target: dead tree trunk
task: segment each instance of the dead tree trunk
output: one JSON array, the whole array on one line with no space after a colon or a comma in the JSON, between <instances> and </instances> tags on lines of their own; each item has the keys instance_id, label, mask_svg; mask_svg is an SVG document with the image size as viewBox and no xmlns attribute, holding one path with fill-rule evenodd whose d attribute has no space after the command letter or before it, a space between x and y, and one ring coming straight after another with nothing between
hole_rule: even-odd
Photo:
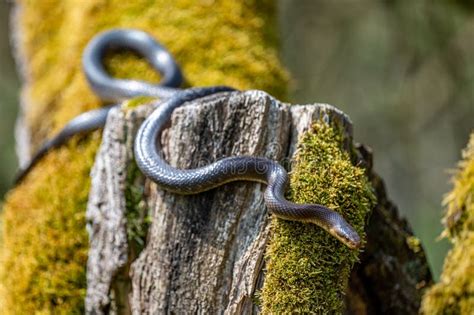
<instances>
[{"instance_id":1,"label":"dead tree trunk","mask_svg":"<svg viewBox=\"0 0 474 315\"><path fill-rule=\"evenodd\" d=\"M123 313L145 314L168 313L202 313L250 314L260 312L255 297L265 278L263 257L269 236L269 217L263 202L263 185L254 183L231 183L205 193L191 196L181 196L163 191L147 181L145 197L152 223L148 233L146 247L135 260L126 240L127 231L126 182L127 170L133 167L132 153L132 141L138 125L149 110L142 106L137 110L112 112L105 130L102 146L94 167L88 213L91 224L91 246L88 265L88 291L85 308L91 313L102 313L111 309ZM222 157L240 155L264 156L279 161L289 158L293 155L298 137L318 119L343 127L348 151L352 146L352 125L345 115L333 107L319 104L300 106L289 106L260 91L250 91L209 98L181 107L173 114L171 126L161 138L166 158L171 165L181 168L192 168L208 164ZM402 312L415 313L420 302L421 290L431 279L422 248L413 249L407 241L411 234L404 221L398 219L394 208L387 200L379 179L372 175L380 201L372 218L367 249L361 264L354 270L346 299L348 311L356 314L397 313ZM371 175L370 153L361 146L353 156L356 163L364 163ZM417 270L407 270L406 264L418 266ZM131 263L129 278L123 282L123 275L127 275ZM125 290L116 290L118 281Z\"/></svg>"}]
</instances>

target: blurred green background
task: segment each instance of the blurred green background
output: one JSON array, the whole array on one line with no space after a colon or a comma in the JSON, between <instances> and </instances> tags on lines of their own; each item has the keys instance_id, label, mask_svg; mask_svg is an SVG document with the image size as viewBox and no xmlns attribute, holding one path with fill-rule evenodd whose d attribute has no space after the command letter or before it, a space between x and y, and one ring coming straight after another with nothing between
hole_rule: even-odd
<instances>
[{"instance_id":1,"label":"blurred green background","mask_svg":"<svg viewBox=\"0 0 474 315\"><path fill-rule=\"evenodd\" d=\"M17 167L14 145L14 130L16 117L18 109L18 97L19 81L14 62L12 58L9 39L10 30L9 25L8 6L6 1L0 1L0 153L0 196L3 196L10 186Z\"/></svg>"},{"instance_id":2,"label":"blurred green background","mask_svg":"<svg viewBox=\"0 0 474 315\"><path fill-rule=\"evenodd\" d=\"M389 195L410 222L426 248L435 276L439 274L448 245L446 241L435 241L441 232L442 197L450 188L448 170L454 168L471 131L474 114L474 7L470 1L436 0L280 0L280 27L282 35L282 56L294 79L292 86L292 102L297 103L323 102L336 105L350 115L354 122L356 140L372 147L375 155L375 168L383 177L387 185ZM8 9L5 2L0 2L0 133L1 154L0 159L0 191L2 195L7 191L16 168L13 131L18 104L18 80L9 48Z\"/></svg>"}]
</instances>

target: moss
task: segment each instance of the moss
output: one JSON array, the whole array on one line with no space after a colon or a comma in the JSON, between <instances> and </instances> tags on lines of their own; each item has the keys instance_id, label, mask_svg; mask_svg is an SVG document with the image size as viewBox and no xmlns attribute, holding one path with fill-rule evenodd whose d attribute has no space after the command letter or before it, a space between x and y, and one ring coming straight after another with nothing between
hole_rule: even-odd
<instances>
[{"instance_id":1,"label":"moss","mask_svg":"<svg viewBox=\"0 0 474 315\"><path fill-rule=\"evenodd\" d=\"M134 256L142 250L145 244L146 236L150 221L150 217L148 215L148 210L144 201L144 178L135 162L133 162L128 166L125 192L127 227L127 235L130 246L131 245Z\"/></svg>"},{"instance_id":2,"label":"moss","mask_svg":"<svg viewBox=\"0 0 474 315\"><path fill-rule=\"evenodd\" d=\"M131 99L127 100L122 103L122 108L126 110L128 109L132 109L142 105L144 105L151 102L153 99L152 97L144 96L138 96L140 97L135 97Z\"/></svg>"},{"instance_id":3,"label":"moss","mask_svg":"<svg viewBox=\"0 0 474 315\"><path fill-rule=\"evenodd\" d=\"M453 177L453 187L451 191L445 198L446 211L444 221L446 228L444 234L453 242L453 247L447 255L439 282L431 288L423 298L422 313L427 314L471 314L474 309L474 134L472 134L469 144L463 153L463 159L459 164L458 170Z\"/></svg>"},{"instance_id":4,"label":"moss","mask_svg":"<svg viewBox=\"0 0 474 315\"><path fill-rule=\"evenodd\" d=\"M33 146L37 146L49 135L61 128L69 120L84 111L99 107L100 103L88 87L81 69L80 59L84 46L99 31L114 27L133 27L148 31L157 38L175 55L185 74L189 85L197 86L223 84L242 89L263 89L280 98L286 98L287 77L277 57L276 7L274 1L236 0L207 1L177 0L172 2L161 0L121 1L117 0L73 1L52 0L48 1L18 0L22 10L16 22L20 27L19 45L25 57L28 81L23 94L29 104L26 120L32 131ZM97 133L80 141L76 139L63 148L50 153L23 182L8 195L3 211L2 244L0 251L0 303L5 314L56 313L82 313L85 287L85 266L87 250L84 215L89 185L88 177L94 154L100 140ZM122 77L156 81L160 78L141 61L131 54L118 54L108 59L107 64L112 73ZM143 231L138 227L129 232L132 237L142 238ZM131 208L135 208L137 192L130 191Z\"/></svg>"},{"instance_id":5,"label":"moss","mask_svg":"<svg viewBox=\"0 0 474 315\"><path fill-rule=\"evenodd\" d=\"M28 181L24 181L15 191L9 194L2 217L4 223L1 247L0 266L0 300L3 310L2 314L32 314L39 312L65 314L82 313L85 293L85 266L87 259L87 235L85 229L85 210L89 189L88 175L96 152L99 134L95 133L82 141L74 138L69 145L47 156L31 173ZM60 194L49 187L56 187L61 190ZM44 167L49 164L56 165L56 168ZM28 192L27 196L17 192ZM61 161L68 160L70 165Z\"/></svg>"},{"instance_id":6,"label":"moss","mask_svg":"<svg viewBox=\"0 0 474 315\"><path fill-rule=\"evenodd\" d=\"M266 279L261 294L263 313L269 314L312 313L343 313L343 298L351 268L358 259L358 251L351 250L317 226L310 224L273 219L272 237L267 252L267 268ZM375 197L363 169L352 165L349 154L342 149L342 137L339 131L319 121L300 140L291 177L289 197L297 203L317 203L325 205L341 213L363 238L365 237L364 228L366 217L373 205Z\"/></svg>"},{"instance_id":7,"label":"moss","mask_svg":"<svg viewBox=\"0 0 474 315\"><path fill-rule=\"evenodd\" d=\"M421 251L422 251L421 243L420 239L414 236L409 236L406 238L406 242L408 246L414 253L418 253Z\"/></svg>"}]
</instances>

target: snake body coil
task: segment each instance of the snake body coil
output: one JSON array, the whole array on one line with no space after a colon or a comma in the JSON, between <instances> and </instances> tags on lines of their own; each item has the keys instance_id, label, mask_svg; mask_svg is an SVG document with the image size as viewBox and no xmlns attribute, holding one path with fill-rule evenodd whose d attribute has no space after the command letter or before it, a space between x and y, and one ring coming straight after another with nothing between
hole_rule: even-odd
<instances>
[{"instance_id":1,"label":"snake body coil","mask_svg":"<svg viewBox=\"0 0 474 315\"><path fill-rule=\"evenodd\" d=\"M137 164L144 174L163 188L181 194L195 194L211 189L229 182L241 180L261 182L267 184L264 196L265 202L269 210L280 218L313 223L323 228L351 248L358 248L361 244L359 236L340 214L321 205L313 204L296 204L288 201L283 197L289 178L284 168L274 161L261 157L241 156L224 158L207 166L189 170L182 170L171 167L162 159L158 137L169 120L173 110L186 102L217 93L234 91L234 89L223 87L199 88L183 90L177 89L182 83L182 74L169 52L148 34L137 30L111 30L98 35L86 47L83 57L84 71L91 87L102 100L115 102L137 96L149 96L161 98L162 102L155 102L156 109L145 121L140 128L136 138L134 148ZM103 58L108 49L126 48L144 56L162 75L163 79L159 84L155 85L142 81L117 79L110 77L103 65ZM60 133L44 144L31 160L28 166L21 170L15 182L20 182L40 159L51 149L62 145L75 134L100 128L105 125L107 114L117 104L81 114L69 122Z\"/></svg>"},{"instance_id":2,"label":"snake body coil","mask_svg":"<svg viewBox=\"0 0 474 315\"><path fill-rule=\"evenodd\" d=\"M126 29L114 29L99 34L90 41L84 51L82 60L84 71L90 86L99 97L104 101L110 101L115 102L124 100L139 96L147 96L163 98L168 98L178 91L176 88L182 84L183 79L182 72L170 53L163 46L147 33L138 30ZM109 50L126 49L131 50L138 54L143 56L150 64L154 68L160 72L162 76L162 80L157 84L152 84L143 81L112 78L107 72L102 61Z\"/></svg>"},{"instance_id":3,"label":"snake body coil","mask_svg":"<svg viewBox=\"0 0 474 315\"><path fill-rule=\"evenodd\" d=\"M90 86L103 102L117 102L138 96L145 96L156 97L161 99L168 98L177 92L183 80L182 72L170 53L159 43L147 33L142 31L129 29L113 29L99 34L92 39L84 50L82 60L84 72ZM100 128L105 125L108 113L113 108L120 105L112 105L83 113L69 121L62 130L47 141L37 150L26 166L19 171L14 180L15 184L20 183L39 161L52 149L62 146L74 135L89 132ZM117 79L110 76L103 65L103 60L108 50L121 49L130 50L145 57L152 67L162 74L162 80L157 84L135 80Z\"/></svg>"},{"instance_id":4,"label":"snake body coil","mask_svg":"<svg viewBox=\"0 0 474 315\"><path fill-rule=\"evenodd\" d=\"M351 248L358 248L361 244L359 236L340 214L323 206L315 204L297 204L287 201L284 196L288 180L288 175L284 168L276 162L262 157L240 156L224 158L204 167L188 170L177 169L170 166L161 156L161 147L158 140L165 126L169 121L174 109L188 102L214 93L235 91L227 87L211 87L185 90L162 102L140 127L136 137L134 149L136 162L142 173L163 188L167 190L181 194L194 194L208 190L229 182L243 180L260 182L268 184L264 194L265 203L269 210L280 218L290 220L314 223L323 228Z\"/></svg>"}]
</instances>

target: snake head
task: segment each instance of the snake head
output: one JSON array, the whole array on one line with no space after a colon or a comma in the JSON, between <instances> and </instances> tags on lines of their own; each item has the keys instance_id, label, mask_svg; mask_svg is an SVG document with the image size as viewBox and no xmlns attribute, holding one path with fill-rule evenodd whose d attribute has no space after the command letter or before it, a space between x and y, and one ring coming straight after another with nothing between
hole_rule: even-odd
<instances>
[{"instance_id":1,"label":"snake head","mask_svg":"<svg viewBox=\"0 0 474 315\"><path fill-rule=\"evenodd\" d=\"M317 220L312 219L312 222L320 226L337 239L347 246L352 249L357 249L361 247L362 243L360 238L358 234L352 226L338 213L330 209L320 205L315 205L317 210Z\"/></svg>"},{"instance_id":2,"label":"snake head","mask_svg":"<svg viewBox=\"0 0 474 315\"><path fill-rule=\"evenodd\" d=\"M354 230L352 226L348 224L345 220L340 220L336 225L329 227L328 231L331 235L335 237L347 246L352 249L357 249L361 247L362 243L358 233Z\"/></svg>"}]
</instances>

